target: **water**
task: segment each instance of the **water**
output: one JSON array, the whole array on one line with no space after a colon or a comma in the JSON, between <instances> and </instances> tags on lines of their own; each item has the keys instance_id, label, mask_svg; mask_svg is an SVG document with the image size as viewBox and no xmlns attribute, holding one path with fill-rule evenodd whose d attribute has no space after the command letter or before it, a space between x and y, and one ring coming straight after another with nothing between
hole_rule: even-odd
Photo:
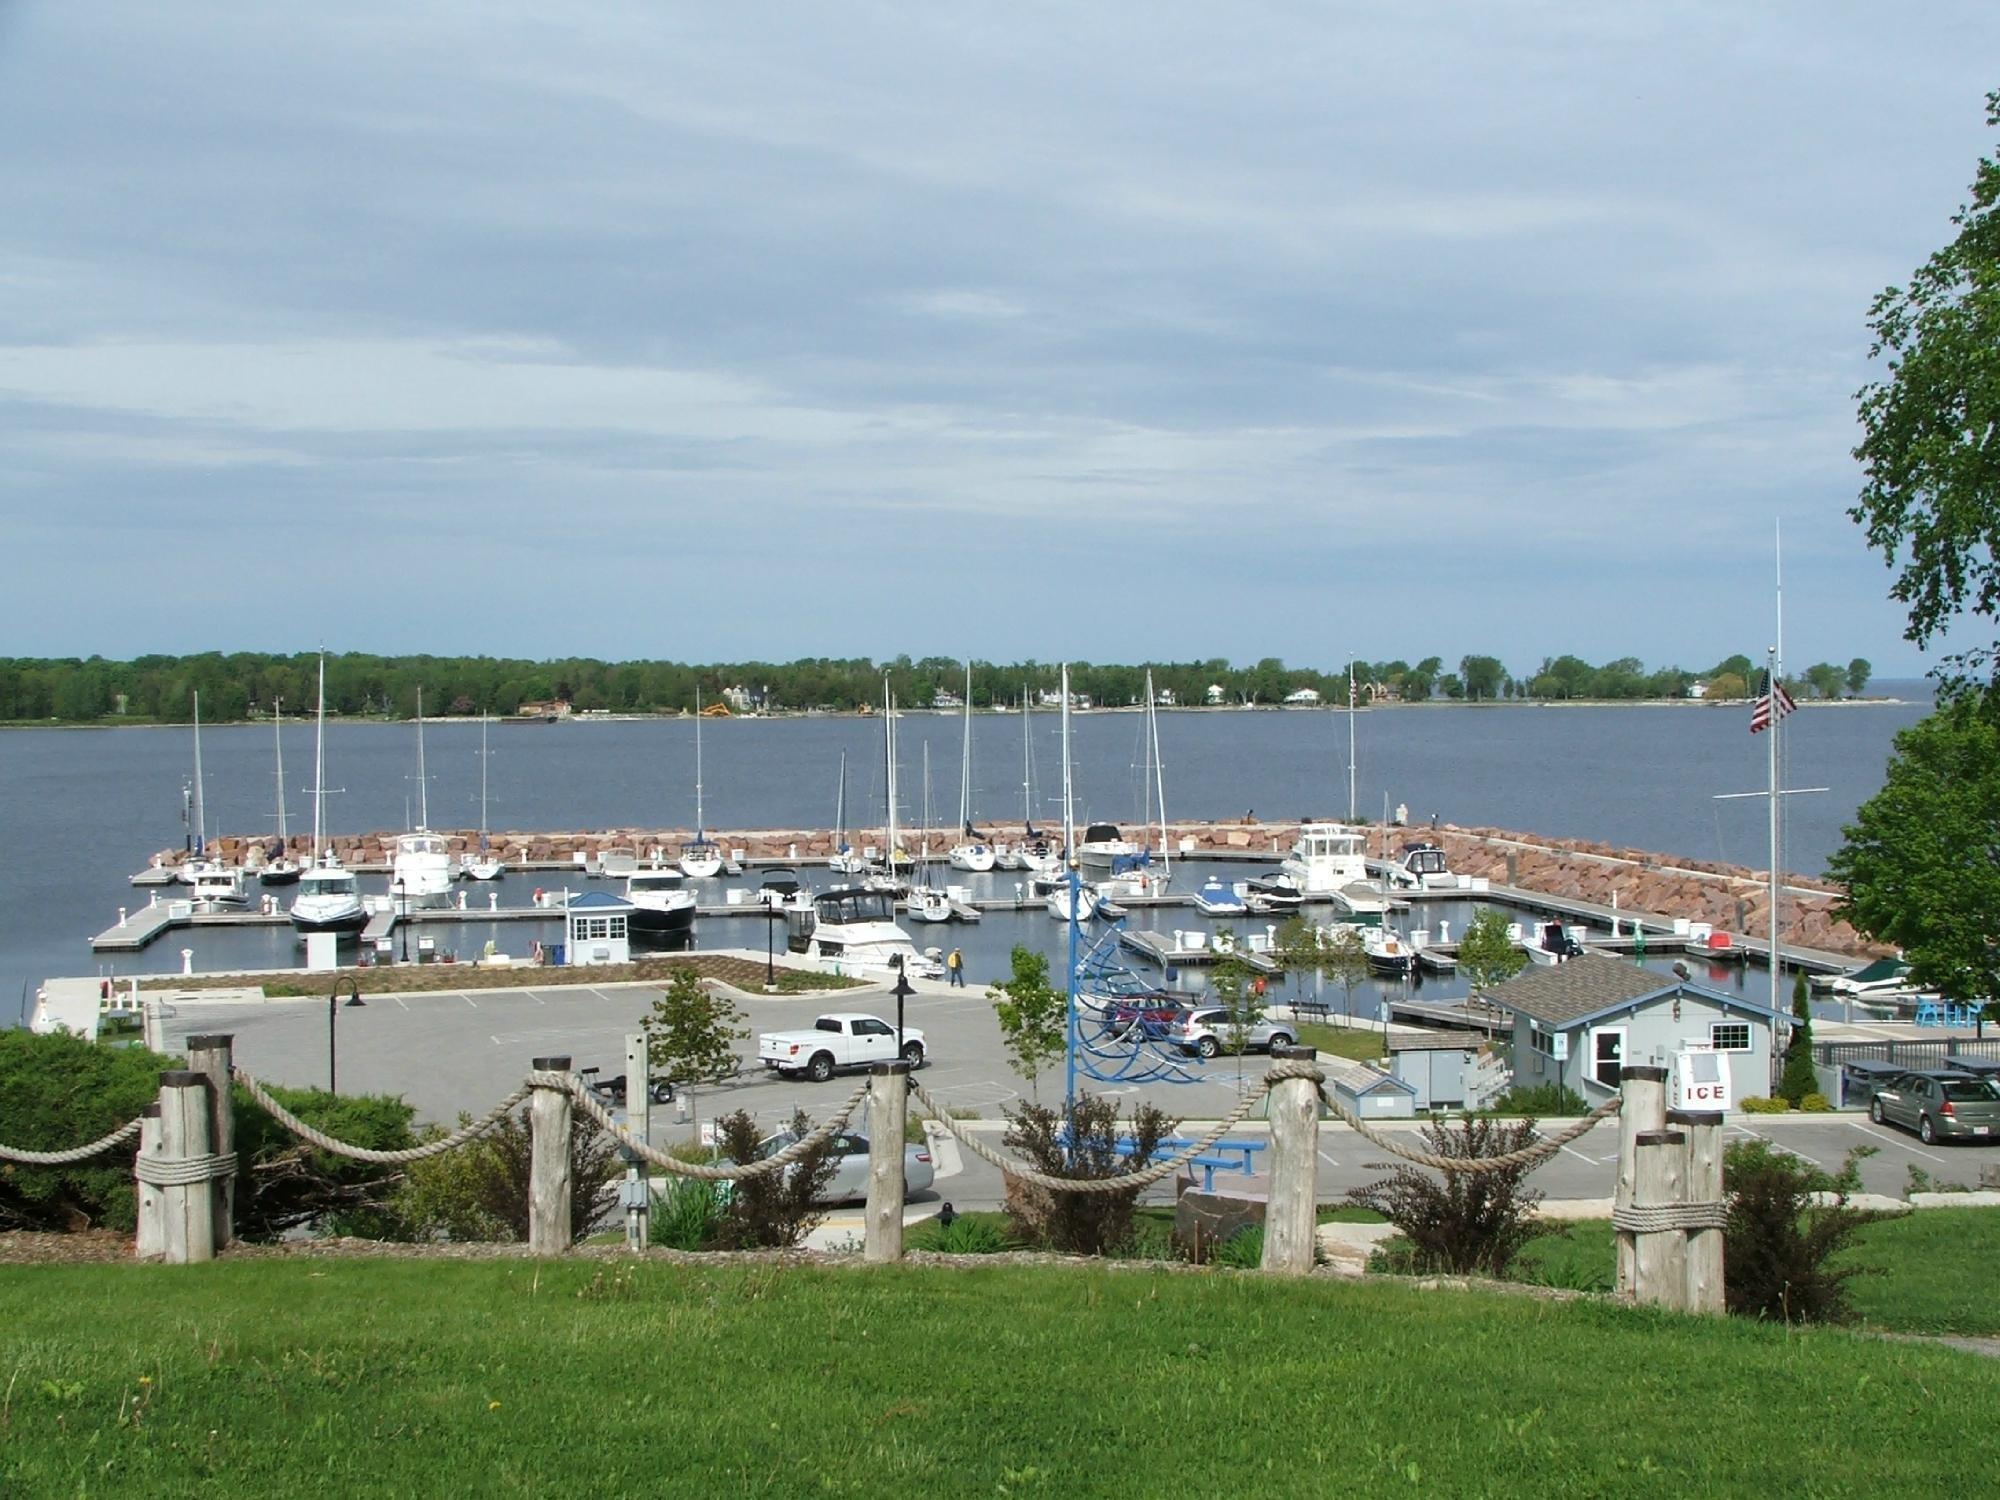
<instances>
[{"instance_id":1,"label":"water","mask_svg":"<svg viewBox=\"0 0 2000 1500\"><path fill-rule=\"evenodd\" d=\"M1716 803L1714 793L1762 788L1765 745L1741 708L1577 707L1426 707L1357 714L1358 810L1366 818L1404 802L1413 817L1607 841L1679 856L1762 864L1766 845L1762 799ZM181 787L192 771L191 733L187 729L13 730L0 735L0 984L11 997L50 974L177 970L181 946L196 947L198 968L285 966L298 960L289 929L213 929L171 934L140 955L92 956L86 939L148 894L125 883L153 850L181 843ZM490 820L497 830L691 825L694 815L693 723L647 722L493 727ZM1169 814L1175 818L1346 814L1347 719L1338 712L1164 712L1159 717ZM710 828L831 826L840 753L847 752L849 826L880 828L883 779L881 722L857 717L711 721L703 725L705 816ZM1925 712L1917 703L1804 711L1788 719L1786 785L1831 787L1829 794L1788 798L1787 867L1821 871L1855 808L1880 786L1893 735ZM355 832L404 827L418 803L414 730L408 725L351 724L328 729L329 826ZM1143 715L1094 713L1072 720L1078 818L1136 823L1143 803ZM264 833L276 826L271 729L232 725L203 731L211 832ZM922 746L931 747L933 827L948 831L957 817L960 720L912 713L898 723L905 822L920 814ZM479 818L477 721L426 727L431 824L472 828ZM974 817L1018 819L1023 807L1022 718L986 715L974 718ZM1052 950L1061 926L1038 913L993 915L978 929L914 930L921 943L963 944L975 983L1004 973L1007 949L1020 936ZM1033 716L1036 820L1059 822L1059 716ZM304 722L286 729L288 803L295 831L310 828L311 728ZM440 944L474 956L488 937L518 953L534 936L524 924L438 926ZM754 921L706 925L702 943L757 946ZM501 904L519 904L544 877L511 880ZM1191 911L1138 917L1192 927ZM1882 684L1916 698L1922 684Z\"/></svg>"}]
</instances>

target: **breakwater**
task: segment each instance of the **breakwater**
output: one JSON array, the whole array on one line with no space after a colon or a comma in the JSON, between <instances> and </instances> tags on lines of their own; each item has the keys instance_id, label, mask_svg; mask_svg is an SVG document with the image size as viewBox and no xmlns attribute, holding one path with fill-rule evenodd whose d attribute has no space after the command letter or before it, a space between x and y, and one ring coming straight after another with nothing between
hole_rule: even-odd
<instances>
[{"instance_id":1,"label":"breakwater","mask_svg":"<svg viewBox=\"0 0 2000 1500\"><path fill-rule=\"evenodd\" d=\"M1435 827L1368 826L1370 855L1392 858L1404 843L1421 839L1441 844L1453 871L1553 897L1708 923L1719 930L1762 937L1769 929L1768 872L1745 866L1685 859L1594 841L1546 838L1523 832L1445 823ZM689 828L627 828L557 832L498 831L488 835L491 849L517 868L569 866L620 849L670 857L694 835ZM1784 881L1782 923L1787 943L1829 952L1868 955L1885 951L1833 915L1840 889L1821 879L1787 876ZM1169 823L1168 840L1174 851L1276 864L1297 837L1297 822L1248 819ZM748 861L820 863L832 854L836 839L826 828L711 830L710 837ZM391 831L333 838L328 843L351 869L387 868L397 833ZM228 837L218 840L220 856L234 862L268 839ZM1013 843L1023 832L1020 823L986 822L983 831L996 840ZM477 830L443 831L455 854L478 848ZM879 831L850 833L856 847L880 842ZM169 866L183 858L180 849L167 849L156 858ZM309 856L309 839L291 840L294 856ZM922 836L904 831L905 851L915 851ZM933 851L941 855L951 835L933 838Z\"/></svg>"}]
</instances>

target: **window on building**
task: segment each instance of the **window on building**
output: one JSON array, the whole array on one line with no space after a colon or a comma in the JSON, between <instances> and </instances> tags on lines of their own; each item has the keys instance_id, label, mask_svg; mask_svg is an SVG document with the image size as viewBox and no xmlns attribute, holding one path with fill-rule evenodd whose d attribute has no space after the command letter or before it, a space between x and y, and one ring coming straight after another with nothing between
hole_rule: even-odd
<instances>
[{"instance_id":1,"label":"window on building","mask_svg":"<svg viewBox=\"0 0 2000 1500\"><path fill-rule=\"evenodd\" d=\"M1625 1028L1599 1028L1592 1033L1591 1064L1591 1078L1606 1088L1617 1088L1620 1083L1622 1068L1622 1056L1626 1038Z\"/></svg>"},{"instance_id":2,"label":"window on building","mask_svg":"<svg viewBox=\"0 0 2000 1500\"><path fill-rule=\"evenodd\" d=\"M1710 1024L1710 1042L1717 1051L1744 1052L1751 1050L1751 1025L1746 1022L1715 1022Z\"/></svg>"}]
</instances>

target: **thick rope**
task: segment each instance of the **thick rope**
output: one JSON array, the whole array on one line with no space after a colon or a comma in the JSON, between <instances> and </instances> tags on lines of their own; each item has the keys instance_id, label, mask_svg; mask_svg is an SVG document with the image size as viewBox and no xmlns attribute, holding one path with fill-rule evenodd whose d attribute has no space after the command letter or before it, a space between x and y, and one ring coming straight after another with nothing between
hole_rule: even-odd
<instances>
[{"instance_id":1,"label":"thick rope","mask_svg":"<svg viewBox=\"0 0 2000 1500\"><path fill-rule=\"evenodd\" d=\"M1186 1164L1203 1155L1246 1118L1273 1082L1294 1078L1306 1078L1318 1085L1325 1076L1310 1062L1279 1061L1266 1072L1259 1087L1241 1097L1235 1110L1197 1141L1173 1155L1135 1171L1101 1178L1075 1179L1041 1172L1007 1156L982 1142L950 1116L946 1108L912 1080L912 1093L923 1108L966 1148L1006 1174L1052 1192L1106 1194L1140 1190L1180 1170Z\"/></svg>"},{"instance_id":2,"label":"thick rope","mask_svg":"<svg viewBox=\"0 0 2000 1500\"><path fill-rule=\"evenodd\" d=\"M141 1120L136 1118L111 1133L89 1144L64 1151L44 1152L0 1145L0 1160L30 1165L55 1166L74 1164L121 1146L136 1136L141 1128Z\"/></svg>"},{"instance_id":3,"label":"thick rope","mask_svg":"<svg viewBox=\"0 0 2000 1500\"><path fill-rule=\"evenodd\" d=\"M305 1123L279 1103L255 1078L240 1068L232 1069L233 1079L245 1088L253 1100L289 1132L318 1149L353 1160L382 1165L401 1165L448 1153L486 1134L530 1095L527 1087L517 1090L485 1116L441 1138L412 1148L385 1151L357 1146L327 1134Z\"/></svg>"},{"instance_id":4,"label":"thick rope","mask_svg":"<svg viewBox=\"0 0 2000 1500\"><path fill-rule=\"evenodd\" d=\"M817 1151L839 1133L870 1091L864 1082L827 1121L807 1135L769 1157L751 1163L714 1166L688 1162L638 1140L612 1115L599 1098L572 1074L539 1070L526 1075L530 1086L561 1089L569 1093L578 1106L617 1142L623 1150L672 1175L711 1181L744 1181L776 1173Z\"/></svg>"},{"instance_id":5,"label":"thick rope","mask_svg":"<svg viewBox=\"0 0 2000 1500\"><path fill-rule=\"evenodd\" d=\"M1375 1130L1333 1097L1324 1100L1338 1117L1376 1146L1410 1162L1448 1173L1489 1174L1541 1163L1621 1109L1621 1099L1615 1096L1588 1115L1554 1135L1539 1140L1535 1145L1495 1156L1471 1158L1442 1155L1415 1149Z\"/></svg>"},{"instance_id":6,"label":"thick rope","mask_svg":"<svg viewBox=\"0 0 2000 1500\"><path fill-rule=\"evenodd\" d=\"M163 1187L196 1185L234 1176L238 1165L236 1154L232 1153L178 1159L151 1157L141 1154L135 1161L135 1176L143 1183Z\"/></svg>"},{"instance_id":7,"label":"thick rope","mask_svg":"<svg viewBox=\"0 0 2000 1500\"><path fill-rule=\"evenodd\" d=\"M1613 1207L1612 1222L1615 1229L1637 1233L1652 1233L1679 1230L1722 1229L1728 1227L1729 1203L1722 1201L1703 1203L1687 1203L1647 1206Z\"/></svg>"}]
</instances>

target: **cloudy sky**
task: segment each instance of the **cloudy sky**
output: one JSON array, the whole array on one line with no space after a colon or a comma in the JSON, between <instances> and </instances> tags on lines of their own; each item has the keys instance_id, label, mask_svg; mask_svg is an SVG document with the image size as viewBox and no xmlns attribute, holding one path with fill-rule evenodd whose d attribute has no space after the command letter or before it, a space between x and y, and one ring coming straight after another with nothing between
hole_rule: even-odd
<instances>
[{"instance_id":1,"label":"cloudy sky","mask_svg":"<svg viewBox=\"0 0 2000 1500\"><path fill-rule=\"evenodd\" d=\"M742 659L827 654L1337 659L1492 651L1520 670L1557 651L1700 666L1768 639L1773 520L1784 521L1790 659L1872 657L1880 675L1922 668L1853 523L1853 391L1868 377L1866 304L1943 241L1987 139L1982 95L2000 84L2000 7L1936 2L1916 25L1877 4L608 5L0 2L0 655L311 648Z\"/></svg>"}]
</instances>

